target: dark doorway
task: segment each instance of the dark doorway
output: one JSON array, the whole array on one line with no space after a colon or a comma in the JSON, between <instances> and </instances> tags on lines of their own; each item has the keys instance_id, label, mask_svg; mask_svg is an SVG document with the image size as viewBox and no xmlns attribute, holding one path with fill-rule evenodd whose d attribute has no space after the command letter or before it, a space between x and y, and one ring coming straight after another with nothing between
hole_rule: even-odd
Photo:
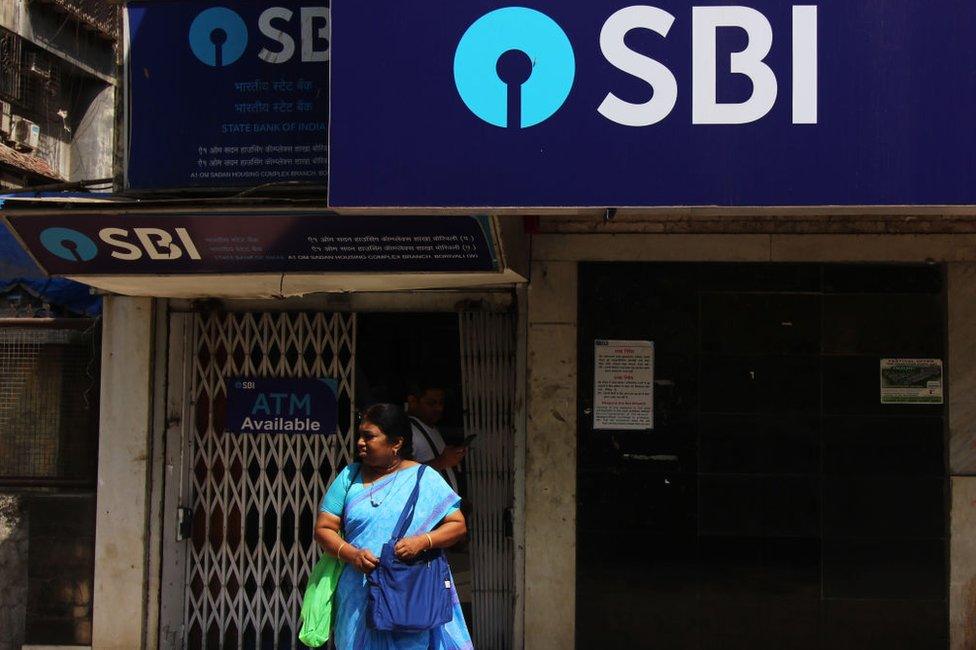
<instances>
[{"instance_id":1,"label":"dark doorway","mask_svg":"<svg viewBox=\"0 0 976 650\"><path fill-rule=\"evenodd\" d=\"M430 383L446 388L444 416L437 426L445 441L450 443L464 438L460 335L457 313L362 313L357 315L356 407L364 411L371 403L383 402L404 404L413 385ZM469 631L474 632L475 622L472 615L472 577L471 559L468 545L463 543L452 548L448 556ZM467 476L468 464L466 460L455 472L459 492L464 499L471 500ZM477 524L472 519L468 529L473 531ZM464 511L471 513L466 504Z\"/></svg>"},{"instance_id":2,"label":"dark doorway","mask_svg":"<svg viewBox=\"0 0 976 650\"><path fill-rule=\"evenodd\" d=\"M943 405L886 405L879 400L881 358L944 358L946 325L942 269L937 266L593 263L580 265L577 647L746 649L947 648L945 423ZM655 429L635 433L592 429L593 347L595 339L652 340L655 344Z\"/></svg>"},{"instance_id":3,"label":"dark doorway","mask_svg":"<svg viewBox=\"0 0 976 650\"><path fill-rule=\"evenodd\" d=\"M461 374L459 336L457 315L452 313L366 313L358 315L356 379L357 387L357 408L376 402L404 403L412 381L432 380L443 384L448 390L444 419L440 426L452 429L461 427Z\"/></svg>"}]
</instances>

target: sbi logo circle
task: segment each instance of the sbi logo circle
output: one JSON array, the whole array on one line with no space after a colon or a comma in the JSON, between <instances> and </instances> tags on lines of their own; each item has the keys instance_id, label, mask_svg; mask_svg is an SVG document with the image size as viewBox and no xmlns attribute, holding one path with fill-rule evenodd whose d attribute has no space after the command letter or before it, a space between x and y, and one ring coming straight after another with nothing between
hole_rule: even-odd
<instances>
[{"instance_id":1,"label":"sbi logo circle","mask_svg":"<svg viewBox=\"0 0 976 650\"><path fill-rule=\"evenodd\" d=\"M82 233L72 229L60 227L54 227L43 230L40 236L40 240L44 248L61 259L80 262L88 261L94 258L98 252L96 244L87 236Z\"/></svg>"},{"instance_id":2,"label":"sbi logo circle","mask_svg":"<svg viewBox=\"0 0 976 650\"><path fill-rule=\"evenodd\" d=\"M575 57L569 38L557 23L541 12L523 7L508 7L492 11L482 16L469 27L460 40L455 53L454 66L455 84L463 102L477 117L495 126L526 128L540 123L552 116L567 99L575 77ZM517 58L523 59L524 70L505 71ZM513 111L518 113L517 119L513 119Z\"/></svg>"},{"instance_id":3,"label":"sbi logo circle","mask_svg":"<svg viewBox=\"0 0 976 650\"><path fill-rule=\"evenodd\" d=\"M192 52L204 64L215 67L221 67L232 64L244 53L248 40L248 32L245 23L238 13L224 7L212 7L201 12L192 22L189 32L189 41Z\"/></svg>"}]
</instances>

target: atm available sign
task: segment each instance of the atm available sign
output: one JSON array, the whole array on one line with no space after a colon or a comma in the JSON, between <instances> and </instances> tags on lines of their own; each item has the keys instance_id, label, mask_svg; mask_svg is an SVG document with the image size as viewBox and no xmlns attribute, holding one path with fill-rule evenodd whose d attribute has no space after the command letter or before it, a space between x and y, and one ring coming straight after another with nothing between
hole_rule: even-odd
<instances>
[{"instance_id":1,"label":"atm available sign","mask_svg":"<svg viewBox=\"0 0 976 650\"><path fill-rule=\"evenodd\" d=\"M337 382L332 378L288 379L235 378L228 380L226 428L229 432L241 434L309 434L330 435L336 433L338 420L337 391Z\"/></svg>"}]
</instances>

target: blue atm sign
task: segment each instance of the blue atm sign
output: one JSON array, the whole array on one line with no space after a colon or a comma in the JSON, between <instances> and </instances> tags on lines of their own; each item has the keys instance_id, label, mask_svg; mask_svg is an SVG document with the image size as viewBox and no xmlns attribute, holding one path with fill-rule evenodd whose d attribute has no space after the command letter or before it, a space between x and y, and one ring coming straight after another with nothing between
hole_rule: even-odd
<instances>
[{"instance_id":1,"label":"blue atm sign","mask_svg":"<svg viewBox=\"0 0 976 650\"><path fill-rule=\"evenodd\" d=\"M231 433L246 434L311 434L330 435L336 433L338 420L337 384L333 378L304 379L285 379L235 378L228 381L226 429Z\"/></svg>"},{"instance_id":2,"label":"blue atm sign","mask_svg":"<svg viewBox=\"0 0 976 650\"><path fill-rule=\"evenodd\" d=\"M604 0L508 6L493 3L391 2L339 3L332 11L338 29L333 37L330 175L330 203L335 206L727 206L976 204L972 156L976 135L969 122L976 103L976 80L970 73L970 45L976 35L976 4L962 0L909 0L832 2L749 0L738 3L656 0L643 4Z\"/></svg>"}]
</instances>

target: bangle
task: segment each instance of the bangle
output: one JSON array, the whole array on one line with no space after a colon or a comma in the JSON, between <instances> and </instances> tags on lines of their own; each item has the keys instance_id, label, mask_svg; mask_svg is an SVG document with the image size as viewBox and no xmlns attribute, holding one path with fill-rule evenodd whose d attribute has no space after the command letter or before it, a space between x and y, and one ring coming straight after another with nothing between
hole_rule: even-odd
<instances>
[{"instance_id":1,"label":"bangle","mask_svg":"<svg viewBox=\"0 0 976 650\"><path fill-rule=\"evenodd\" d=\"M339 547L336 552L336 555L337 559L341 560L341 558L340 554L342 549L347 545L348 545L348 542L343 542Z\"/></svg>"},{"instance_id":2,"label":"bangle","mask_svg":"<svg viewBox=\"0 0 976 650\"><path fill-rule=\"evenodd\" d=\"M426 538L427 537L429 544L429 549L433 549L433 544L432 539L429 533L425 533Z\"/></svg>"}]
</instances>

